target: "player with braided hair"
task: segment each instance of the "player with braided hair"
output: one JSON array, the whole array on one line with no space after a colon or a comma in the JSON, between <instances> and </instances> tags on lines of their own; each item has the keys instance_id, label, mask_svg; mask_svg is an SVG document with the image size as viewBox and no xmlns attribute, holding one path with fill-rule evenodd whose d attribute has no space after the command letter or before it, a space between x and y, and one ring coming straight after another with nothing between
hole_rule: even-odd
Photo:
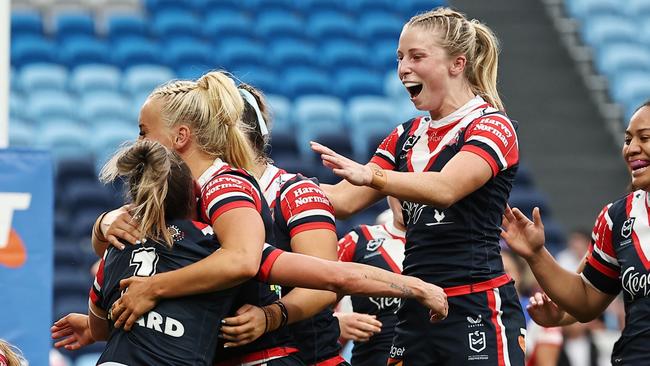
<instances>
[{"instance_id":1,"label":"player with braided hair","mask_svg":"<svg viewBox=\"0 0 650 366\"><path fill-rule=\"evenodd\" d=\"M504 273L499 244L501 221L519 162L518 145L515 125L505 114L497 89L498 40L487 26L449 8L438 8L411 18L403 27L397 51L399 76L417 109L429 113L400 125L383 140L369 164L361 165L313 141L311 148L322 156L323 164L345 180L334 186L324 186L338 216L344 217L359 211L388 194L401 200L407 231L403 272L445 288L451 309L448 318L435 324L426 323L428 312L416 303L406 300L397 312L399 320L388 364L409 366L430 365L524 365L525 321L512 280Z\"/></svg>"}]
</instances>

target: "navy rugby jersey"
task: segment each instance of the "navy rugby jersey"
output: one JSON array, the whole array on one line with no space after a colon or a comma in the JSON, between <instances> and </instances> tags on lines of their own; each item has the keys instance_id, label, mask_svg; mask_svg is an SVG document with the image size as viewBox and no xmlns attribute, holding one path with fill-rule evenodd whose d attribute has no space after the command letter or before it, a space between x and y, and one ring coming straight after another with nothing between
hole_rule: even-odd
<instances>
[{"instance_id":1,"label":"navy rugby jersey","mask_svg":"<svg viewBox=\"0 0 650 366\"><path fill-rule=\"evenodd\" d=\"M290 174L285 171L269 164L259 182L266 199L272 211L274 222L275 247L287 251L291 251L291 238L303 231L321 229L336 231L334 221L333 207L317 183L299 174ZM293 334L300 350L300 357L309 364L324 360L338 355L340 351L338 340L340 333L338 321L333 315L332 309L328 308L311 318L290 325L286 328ZM288 293L292 288L282 287L282 295Z\"/></svg>"},{"instance_id":2,"label":"navy rugby jersey","mask_svg":"<svg viewBox=\"0 0 650 366\"><path fill-rule=\"evenodd\" d=\"M218 158L211 167L206 170L198 180L201 191L199 202L200 214L203 221L213 224L218 216L231 209L242 207L251 207L260 213L264 223L267 243L273 244L273 223L267 203L263 197L256 180L246 171L239 169L234 169ZM224 349L220 347L218 361L246 355L258 351L276 347L293 345L290 333L283 328L278 331L267 333L251 343L244 346ZM268 305L279 299L279 294L272 290L272 286L253 278L241 285L241 289L235 301L233 312L245 304L260 306Z\"/></svg>"},{"instance_id":3,"label":"navy rugby jersey","mask_svg":"<svg viewBox=\"0 0 650 366\"><path fill-rule=\"evenodd\" d=\"M402 270L402 263L404 258L405 240L405 233L394 227L391 222L384 225L361 225L356 227L339 241L339 261L352 262L369 265L399 274ZM394 328L398 321L396 313L401 303L401 298L350 296L354 312L374 315L382 324L381 332L374 335L366 342L355 342L352 355L352 365L361 365L366 360L375 359L377 353L384 353L387 361L394 334Z\"/></svg>"},{"instance_id":4,"label":"navy rugby jersey","mask_svg":"<svg viewBox=\"0 0 650 366\"><path fill-rule=\"evenodd\" d=\"M585 268L582 275L585 280L601 292L616 295L623 289L625 309L625 325L620 338L615 344L612 359L613 364L618 364L617 359L622 359L623 364L638 364L647 362L647 345L650 340L650 226L649 215L650 209L648 192L638 190L611 204L606 205L597 217L592 236L592 245L588 254Z\"/></svg>"},{"instance_id":5,"label":"navy rugby jersey","mask_svg":"<svg viewBox=\"0 0 650 366\"><path fill-rule=\"evenodd\" d=\"M479 97L475 97L458 110L438 121L433 121L428 117L414 118L396 128L380 145L371 161L384 169L406 172L439 172L457 154L462 151L472 152L484 159L492 169L492 178L480 188L446 209L406 201L401 203L407 229L404 274L415 276L443 287L447 287L485 281L503 274L503 267L499 247L500 227L503 214L518 165L518 143L514 125L508 118Z\"/></svg>"},{"instance_id":6,"label":"navy rugby jersey","mask_svg":"<svg viewBox=\"0 0 650 366\"><path fill-rule=\"evenodd\" d=\"M222 319L232 311L232 304L239 291L239 286L230 289L204 294L164 300L138 320L130 332L126 332L120 329L112 329L105 349L98 363L109 362L128 365L211 365L216 355L218 327ZM133 276L148 276L181 268L198 261L208 256L220 247L214 235L211 227L203 223L186 220L171 221L168 228L173 235L174 245L171 249L164 244L150 241L148 245L127 245L123 251L118 251L110 246L101 262L93 285L90 291L90 301L100 308L108 310L121 295L119 284L120 280ZM267 244L264 248L258 279L265 282L274 261L283 252Z\"/></svg>"}]
</instances>

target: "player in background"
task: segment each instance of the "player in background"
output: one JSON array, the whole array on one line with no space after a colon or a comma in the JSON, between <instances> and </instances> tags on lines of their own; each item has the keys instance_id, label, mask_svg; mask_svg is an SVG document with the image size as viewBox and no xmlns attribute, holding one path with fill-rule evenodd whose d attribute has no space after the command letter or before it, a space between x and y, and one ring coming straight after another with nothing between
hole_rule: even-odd
<instances>
[{"instance_id":1,"label":"player in background","mask_svg":"<svg viewBox=\"0 0 650 366\"><path fill-rule=\"evenodd\" d=\"M253 175L257 178L267 203L271 209L274 222L274 246L282 250L309 255L330 260L336 260L337 239L332 206L316 182L299 174L290 173L273 165L268 155L271 124L267 105L262 92L247 84L240 84L238 88L245 102L243 121L244 130L256 156L252 170ZM339 356L341 348L338 340L340 332L337 319L333 317L332 305L337 301L334 293L297 288L281 287L282 301L288 311L287 330L293 335L299 351L299 357L308 365L346 365L345 360ZM237 316L225 320L225 324L222 328L222 336L228 341L227 346L240 346L258 338L266 331L276 330L265 327L264 311L275 312L277 317L282 309L278 306L268 306L263 309L250 305L246 305L237 311Z\"/></svg>"},{"instance_id":2,"label":"player in background","mask_svg":"<svg viewBox=\"0 0 650 366\"><path fill-rule=\"evenodd\" d=\"M503 364L524 365L523 338L525 334L525 321L512 280L504 273L499 244L500 225L519 162L518 144L515 126L506 115L497 91L498 40L487 26L448 8L438 8L411 18L402 29L397 52L399 76L417 109L429 112L427 116L412 119L397 127L381 144L369 164L361 165L313 141L311 148L322 156L323 164L345 180L335 186L323 187L332 202L338 217L345 217L361 210L385 196L394 196L401 201L407 229L404 274L412 275L445 288L452 311L446 320L435 324L426 323L427 311L415 302L405 300L398 313L399 321L389 360L389 365L457 365L462 364L491 365Z\"/></svg>"},{"instance_id":3,"label":"player in background","mask_svg":"<svg viewBox=\"0 0 650 366\"><path fill-rule=\"evenodd\" d=\"M388 359L397 320L396 313L401 303L400 298L369 297L351 296L353 313L336 313L341 329L341 337L348 340L354 340L354 346L352 352L351 365L359 366L385 365ZM405 247L405 227L402 216L401 206L398 200L392 197L388 197L388 204L392 214L390 220L384 224L378 225L361 225L356 227L339 241L339 261L362 263L397 273L401 273ZM360 316L369 314L372 318Z\"/></svg>"},{"instance_id":4,"label":"player in background","mask_svg":"<svg viewBox=\"0 0 650 366\"><path fill-rule=\"evenodd\" d=\"M531 298L529 311L534 320L544 325L566 325L576 321L587 322L599 316L622 290L625 304L625 326L621 336L614 346L611 361L613 365L644 364L647 358L646 345L650 337L650 323L648 319L648 289L650 275L648 257L648 191L650 187L650 172L647 168L650 164L650 102L646 102L633 115L625 133L622 154L632 178L633 191L617 201L607 204L598 215L593 231L593 242L581 269L576 273L563 269L544 247L544 233L539 208L533 210L533 221L528 220L519 209L506 210L504 218L504 230L502 235L510 247L527 261L545 294L537 293Z\"/></svg>"}]
</instances>

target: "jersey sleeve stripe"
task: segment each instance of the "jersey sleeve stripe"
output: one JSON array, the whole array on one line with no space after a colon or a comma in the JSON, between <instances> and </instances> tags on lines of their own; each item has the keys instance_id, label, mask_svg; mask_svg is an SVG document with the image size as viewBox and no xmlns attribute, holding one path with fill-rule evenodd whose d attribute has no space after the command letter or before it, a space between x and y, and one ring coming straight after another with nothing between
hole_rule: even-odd
<instances>
[{"instance_id":1,"label":"jersey sleeve stripe","mask_svg":"<svg viewBox=\"0 0 650 366\"><path fill-rule=\"evenodd\" d=\"M393 165L395 165L395 158L393 154L392 155L389 151L379 148L378 148L375 153L377 155L382 157Z\"/></svg>"},{"instance_id":2,"label":"jersey sleeve stripe","mask_svg":"<svg viewBox=\"0 0 650 366\"><path fill-rule=\"evenodd\" d=\"M257 211L257 208L253 202L237 200L221 205L209 213L211 222L214 223L220 216L229 211L233 209L240 208L251 208Z\"/></svg>"},{"instance_id":3,"label":"jersey sleeve stripe","mask_svg":"<svg viewBox=\"0 0 650 366\"><path fill-rule=\"evenodd\" d=\"M602 263L592 254L588 259L587 263L593 267L593 268L601 273L606 276L614 279L618 279L619 275L619 272L606 266L606 265Z\"/></svg>"},{"instance_id":4,"label":"jersey sleeve stripe","mask_svg":"<svg viewBox=\"0 0 650 366\"><path fill-rule=\"evenodd\" d=\"M587 263L584 270L580 275L585 282L590 286L596 290L600 292L609 294L616 295L620 292L621 288L620 282L618 280L614 280L604 275L597 270L588 263Z\"/></svg>"},{"instance_id":5,"label":"jersey sleeve stripe","mask_svg":"<svg viewBox=\"0 0 650 366\"><path fill-rule=\"evenodd\" d=\"M213 199L208 203L206 213L210 213L215 205L219 205L222 201L226 201L230 199L234 199L250 201L252 203L254 203L254 199L249 195L243 192L237 191L225 193L219 195Z\"/></svg>"},{"instance_id":6,"label":"jersey sleeve stripe","mask_svg":"<svg viewBox=\"0 0 650 366\"><path fill-rule=\"evenodd\" d=\"M315 217L323 218L324 217L329 221L334 222L335 220L334 215L329 210L317 209L311 209L306 211L299 213L293 216L288 220L287 225L289 226L293 225L297 221L299 221L306 218Z\"/></svg>"},{"instance_id":7,"label":"jersey sleeve stripe","mask_svg":"<svg viewBox=\"0 0 650 366\"><path fill-rule=\"evenodd\" d=\"M321 229L332 230L330 231L336 232L336 228L333 223L323 222L308 222L297 225L290 229L290 236L292 237L304 231L307 231Z\"/></svg>"},{"instance_id":8,"label":"jersey sleeve stripe","mask_svg":"<svg viewBox=\"0 0 650 366\"><path fill-rule=\"evenodd\" d=\"M619 261L618 263L617 259L609 255L602 250L597 246L593 246L593 253L598 255L603 261L610 264L615 267L620 268Z\"/></svg>"},{"instance_id":9,"label":"jersey sleeve stripe","mask_svg":"<svg viewBox=\"0 0 650 366\"><path fill-rule=\"evenodd\" d=\"M257 276L256 274L256 279L262 282L268 282L272 268L275 262L280 255L284 253L282 250L276 248L269 245L265 245L264 253L262 257L262 261Z\"/></svg>"},{"instance_id":10,"label":"jersey sleeve stripe","mask_svg":"<svg viewBox=\"0 0 650 366\"><path fill-rule=\"evenodd\" d=\"M377 165L382 169L391 170L395 169L395 164L386 157L377 153L375 153L375 155L371 158L370 163L373 163Z\"/></svg>"},{"instance_id":11,"label":"jersey sleeve stripe","mask_svg":"<svg viewBox=\"0 0 650 366\"><path fill-rule=\"evenodd\" d=\"M486 147L473 143L475 142L479 142L487 146L491 151L489 151L491 156L495 156L497 161L500 165L500 169L503 170L508 167L508 163L500 148L496 144L493 140L487 137L480 135L472 135L467 141L468 144L473 145L484 148Z\"/></svg>"},{"instance_id":12,"label":"jersey sleeve stripe","mask_svg":"<svg viewBox=\"0 0 650 366\"><path fill-rule=\"evenodd\" d=\"M490 155L486 150L476 146L472 145L464 145L461 151L465 151L473 153L484 159L489 165L492 172L492 176L496 176L496 175L500 170L498 164L497 166L497 161L494 156Z\"/></svg>"}]
</instances>

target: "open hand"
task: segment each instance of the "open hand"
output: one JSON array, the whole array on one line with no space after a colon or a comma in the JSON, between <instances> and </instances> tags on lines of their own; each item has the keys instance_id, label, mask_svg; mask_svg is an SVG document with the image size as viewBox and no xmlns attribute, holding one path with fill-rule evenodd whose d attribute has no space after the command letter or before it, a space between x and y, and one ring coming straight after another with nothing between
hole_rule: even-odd
<instances>
[{"instance_id":1,"label":"open hand","mask_svg":"<svg viewBox=\"0 0 650 366\"><path fill-rule=\"evenodd\" d=\"M92 337L88 321L88 315L76 313L71 313L56 321L50 330L52 339L59 340L53 345L57 348L64 348L71 351L79 349L95 342L95 339Z\"/></svg>"},{"instance_id":2,"label":"open hand","mask_svg":"<svg viewBox=\"0 0 650 366\"><path fill-rule=\"evenodd\" d=\"M526 259L530 258L543 248L545 240L544 231L544 227L542 222L539 208L535 207L533 211L533 221L531 221L517 208L511 208L508 206L504 212L503 219L501 236L515 253Z\"/></svg>"},{"instance_id":3,"label":"open hand","mask_svg":"<svg viewBox=\"0 0 650 366\"><path fill-rule=\"evenodd\" d=\"M152 285L152 277L144 277L134 276L120 281L120 288L126 290L116 302L112 306L110 310L111 319L115 320L114 326L117 328L123 327L124 330L129 331L137 320L143 315L155 307L158 301L154 293Z\"/></svg>"},{"instance_id":4,"label":"open hand","mask_svg":"<svg viewBox=\"0 0 650 366\"><path fill-rule=\"evenodd\" d=\"M100 229L110 244L120 250L124 248L124 244L119 240L121 239L133 244L139 244L142 240L146 240L138 229L139 223L133 219L130 213L131 205L125 205L116 210L109 212L102 221Z\"/></svg>"}]
</instances>

